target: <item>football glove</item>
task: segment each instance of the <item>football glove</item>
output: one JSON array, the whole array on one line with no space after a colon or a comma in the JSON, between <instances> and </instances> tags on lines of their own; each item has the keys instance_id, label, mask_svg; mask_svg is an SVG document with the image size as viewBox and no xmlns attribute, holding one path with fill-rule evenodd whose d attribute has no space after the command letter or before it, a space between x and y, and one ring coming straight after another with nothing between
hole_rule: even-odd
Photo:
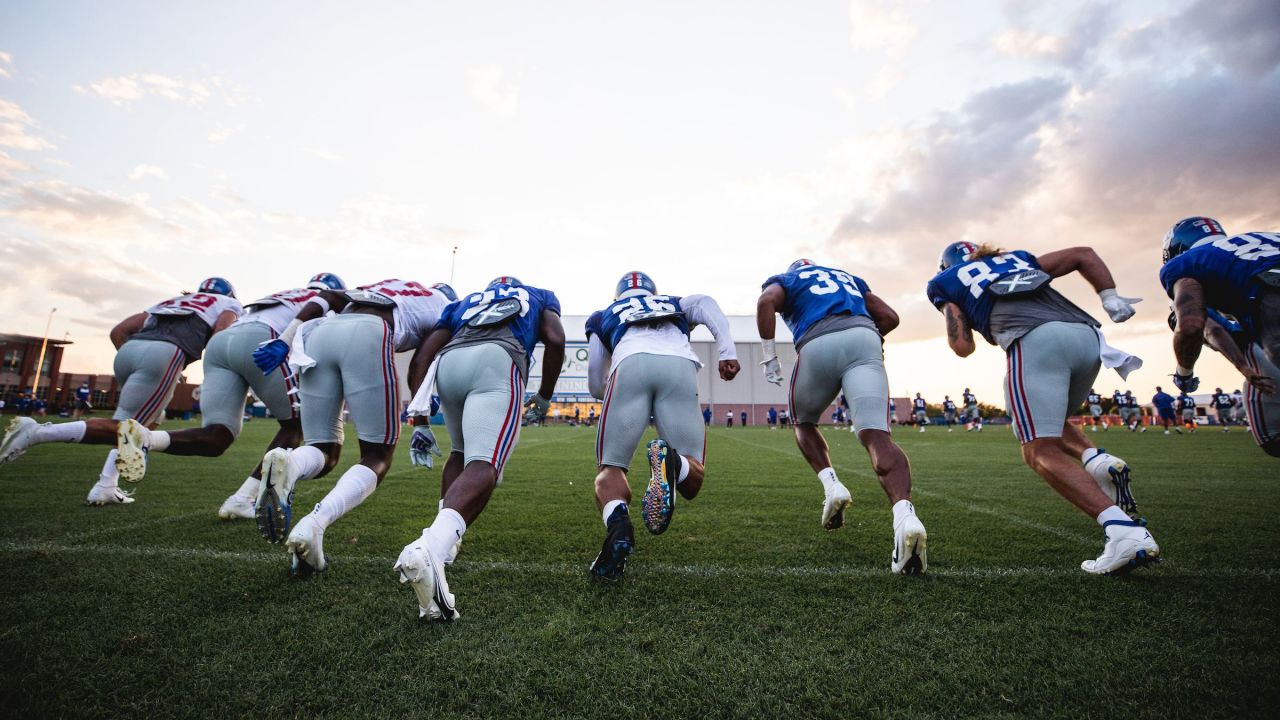
<instances>
[{"instance_id":1,"label":"football glove","mask_svg":"<svg viewBox=\"0 0 1280 720\"><path fill-rule=\"evenodd\" d=\"M1187 393L1192 393L1196 391L1200 384L1199 378L1194 375L1179 375L1176 371L1172 376L1174 385L1179 389Z\"/></svg>"},{"instance_id":2,"label":"football glove","mask_svg":"<svg viewBox=\"0 0 1280 720\"><path fill-rule=\"evenodd\" d=\"M773 357L761 362L766 380L767 381L776 385L781 385L784 379L782 372L780 361L777 357Z\"/></svg>"},{"instance_id":3,"label":"football glove","mask_svg":"<svg viewBox=\"0 0 1280 720\"><path fill-rule=\"evenodd\" d=\"M289 345L282 340L275 339L261 343L253 352L252 357L255 364L266 376L270 374L286 361L289 353Z\"/></svg>"},{"instance_id":4,"label":"football glove","mask_svg":"<svg viewBox=\"0 0 1280 720\"><path fill-rule=\"evenodd\" d=\"M550 400L542 397L540 394L535 394L530 400L528 404L529 405L536 409L539 415L545 415L548 411L550 407Z\"/></svg>"},{"instance_id":5,"label":"football glove","mask_svg":"<svg viewBox=\"0 0 1280 720\"><path fill-rule=\"evenodd\" d=\"M429 426L421 425L414 428L410 445L410 453L411 461L414 466L421 466L429 469L433 468L433 456L442 456L442 452Z\"/></svg>"},{"instance_id":6,"label":"football glove","mask_svg":"<svg viewBox=\"0 0 1280 720\"><path fill-rule=\"evenodd\" d=\"M1131 298L1118 295L1114 288L1102 290L1099 294L1103 307L1113 322L1120 323L1125 321L1132 317L1136 312L1132 306L1141 301L1141 298Z\"/></svg>"}]
</instances>

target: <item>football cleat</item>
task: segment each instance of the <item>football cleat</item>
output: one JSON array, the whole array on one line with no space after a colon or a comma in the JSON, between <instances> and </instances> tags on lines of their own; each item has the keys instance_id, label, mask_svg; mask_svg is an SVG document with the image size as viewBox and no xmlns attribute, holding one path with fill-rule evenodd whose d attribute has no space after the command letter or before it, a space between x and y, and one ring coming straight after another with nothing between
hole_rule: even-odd
<instances>
[{"instance_id":1,"label":"football cleat","mask_svg":"<svg viewBox=\"0 0 1280 720\"><path fill-rule=\"evenodd\" d=\"M289 450L284 448L274 448L267 452L262 461L262 476L258 494L254 507L258 530L268 542L278 543L291 533L291 506L296 478L293 476L289 461Z\"/></svg>"},{"instance_id":2,"label":"football cleat","mask_svg":"<svg viewBox=\"0 0 1280 720\"><path fill-rule=\"evenodd\" d=\"M626 560L634 549L634 529L625 503L615 508L608 521L606 536L601 550L590 566L589 571L592 577L611 580L618 580L623 578Z\"/></svg>"},{"instance_id":3,"label":"football cleat","mask_svg":"<svg viewBox=\"0 0 1280 720\"><path fill-rule=\"evenodd\" d=\"M1099 448L1097 454L1084 465L1085 470L1092 476L1099 487L1109 498L1127 514L1134 515L1138 512L1136 502L1131 493L1130 484L1130 468L1125 461Z\"/></svg>"},{"instance_id":4,"label":"football cleat","mask_svg":"<svg viewBox=\"0 0 1280 720\"><path fill-rule=\"evenodd\" d=\"M1081 569L1091 574L1108 575L1123 575L1135 569L1153 564L1160 561L1160 549L1149 532L1139 522L1114 520L1103 523L1106 540L1103 552L1096 560L1086 560L1081 563Z\"/></svg>"},{"instance_id":5,"label":"football cleat","mask_svg":"<svg viewBox=\"0 0 1280 720\"><path fill-rule=\"evenodd\" d=\"M404 548L393 568L399 573L401 584L409 583L416 594L419 606L419 617L426 617L432 620L451 621L459 618L460 614L457 609L454 595L450 592L443 568L443 563L437 559L427 540L428 531L424 530L423 535Z\"/></svg>"},{"instance_id":6,"label":"football cleat","mask_svg":"<svg viewBox=\"0 0 1280 720\"><path fill-rule=\"evenodd\" d=\"M135 502L135 500L130 492L125 491L116 486L106 487L96 484L91 489L86 499L86 504L93 506L103 506L113 504L129 504Z\"/></svg>"},{"instance_id":7,"label":"football cleat","mask_svg":"<svg viewBox=\"0 0 1280 720\"><path fill-rule=\"evenodd\" d=\"M116 469L122 479L135 483L141 481L145 475L147 467L148 441L149 430L134 419L126 419L117 424L117 448Z\"/></svg>"},{"instance_id":8,"label":"football cleat","mask_svg":"<svg viewBox=\"0 0 1280 720\"><path fill-rule=\"evenodd\" d=\"M323 552L322 544L324 530L310 514L295 525L289 535L286 546L291 556L291 574L297 577L306 578L325 571L328 566L328 561Z\"/></svg>"},{"instance_id":9,"label":"football cleat","mask_svg":"<svg viewBox=\"0 0 1280 720\"><path fill-rule=\"evenodd\" d=\"M666 442L656 438L647 445L647 454L651 470L651 476L642 499L642 514L645 525L652 534L660 534L666 530L670 523L674 512L675 482L679 472L677 454L673 452ZM673 472L673 462L676 466Z\"/></svg>"},{"instance_id":10,"label":"football cleat","mask_svg":"<svg viewBox=\"0 0 1280 720\"><path fill-rule=\"evenodd\" d=\"M845 509L852 505L851 492L838 480L825 488L822 516L822 527L827 530L835 530L843 527L843 517Z\"/></svg>"},{"instance_id":11,"label":"football cleat","mask_svg":"<svg viewBox=\"0 0 1280 720\"><path fill-rule=\"evenodd\" d=\"M225 500L218 511L218 515L222 520L255 519L255 507L253 498L246 498L236 495L232 495Z\"/></svg>"},{"instance_id":12,"label":"football cleat","mask_svg":"<svg viewBox=\"0 0 1280 720\"><path fill-rule=\"evenodd\" d=\"M895 544L892 556L891 571L895 574L923 574L927 568L927 531L914 513L905 516L895 527Z\"/></svg>"},{"instance_id":13,"label":"football cleat","mask_svg":"<svg viewBox=\"0 0 1280 720\"><path fill-rule=\"evenodd\" d=\"M9 425L0 447L0 464L10 462L19 457L30 448L40 424L31 418L19 416L14 418Z\"/></svg>"}]
</instances>

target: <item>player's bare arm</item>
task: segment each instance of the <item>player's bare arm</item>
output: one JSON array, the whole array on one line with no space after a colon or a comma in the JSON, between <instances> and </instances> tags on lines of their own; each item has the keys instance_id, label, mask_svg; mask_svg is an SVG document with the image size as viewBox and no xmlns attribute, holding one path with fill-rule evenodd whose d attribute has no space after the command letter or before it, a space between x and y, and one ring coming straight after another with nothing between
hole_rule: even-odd
<instances>
[{"instance_id":1,"label":"player's bare arm","mask_svg":"<svg viewBox=\"0 0 1280 720\"><path fill-rule=\"evenodd\" d=\"M884 300L874 293L868 292L863 295L866 308L881 335L885 336L897 327L901 323L898 315Z\"/></svg>"},{"instance_id":2,"label":"player's bare arm","mask_svg":"<svg viewBox=\"0 0 1280 720\"><path fill-rule=\"evenodd\" d=\"M776 315L785 302L785 291L779 284L772 284L765 288L758 300L757 307L757 328L762 341L763 367L766 380L776 385L781 385L783 378L780 362L777 356L775 343L776 323Z\"/></svg>"},{"instance_id":3,"label":"player's bare arm","mask_svg":"<svg viewBox=\"0 0 1280 720\"><path fill-rule=\"evenodd\" d=\"M1141 298L1119 296L1116 290L1116 283L1108 267L1096 251L1086 246L1078 246L1048 253L1037 258L1042 270L1054 278L1077 272L1088 282L1098 294L1104 308L1113 322L1123 322L1136 314L1131 305L1141 302Z\"/></svg>"},{"instance_id":4,"label":"player's bare arm","mask_svg":"<svg viewBox=\"0 0 1280 720\"><path fill-rule=\"evenodd\" d=\"M231 310L224 310L218 317L213 327L212 334L216 334L231 326L240 317L237 313Z\"/></svg>"},{"instance_id":5,"label":"player's bare arm","mask_svg":"<svg viewBox=\"0 0 1280 720\"><path fill-rule=\"evenodd\" d=\"M943 312L946 323L948 344L958 357L967 357L975 351L976 347L971 328L961 308L953 303L948 303L943 307Z\"/></svg>"},{"instance_id":6,"label":"player's bare arm","mask_svg":"<svg viewBox=\"0 0 1280 720\"><path fill-rule=\"evenodd\" d=\"M440 327L428 334L416 350L410 362L407 381L412 395L416 395L425 379L431 364L441 349L452 339L453 335L449 328Z\"/></svg>"},{"instance_id":7,"label":"player's bare arm","mask_svg":"<svg viewBox=\"0 0 1280 720\"><path fill-rule=\"evenodd\" d=\"M1173 348L1180 374L1190 375L1200 354L1205 338L1206 314L1203 289L1199 282L1191 278L1181 278L1174 284L1173 310L1176 320L1173 341Z\"/></svg>"},{"instance_id":8,"label":"player's bare arm","mask_svg":"<svg viewBox=\"0 0 1280 720\"><path fill-rule=\"evenodd\" d=\"M1210 318L1206 318L1203 335L1205 344L1225 357L1242 375L1249 382L1263 394L1274 394L1277 390L1276 385L1269 376L1252 368L1245 354L1230 333L1222 325Z\"/></svg>"},{"instance_id":9,"label":"player's bare arm","mask_svg":"<svg viewBox=\"0 0 1280 720\"><path fill-rule=\"evenodd\" d=\"M565 350L565 336L563 326L559 315L548 309L542 311L541 323L539 329L539 339L544 345L542 360L543 364L543 375L538 396L546 400L551 398L563 366Z\"/></svg>"},{"instance_id":10,"label":"player's bare arm","mask_svg":"<svg viewBox=\"0 0 1280 720\"><path fill-rule=\"evenodd\" d=\"M131 316L123 320L119 323L110 331L109 336L111 341L117 350L131 337L142 329L148 316L144 311Z\"/></svg>"}]
</instances>

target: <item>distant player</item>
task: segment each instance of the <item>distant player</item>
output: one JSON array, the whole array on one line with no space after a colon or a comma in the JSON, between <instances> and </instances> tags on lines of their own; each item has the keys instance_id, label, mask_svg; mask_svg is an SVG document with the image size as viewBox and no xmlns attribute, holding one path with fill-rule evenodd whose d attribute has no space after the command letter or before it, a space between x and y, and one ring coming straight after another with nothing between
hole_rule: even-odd
<instances>
[{"instance_id":1,"label":"distant player","mask_svg":"<svg viewBox=\"0 0 1280 720\"><path fill-rule=\"evenodd\" d=\"M607 531L602 548L589 568L593 577L611 579L623 577L626 561L635 546L630 510L631 494L628 477L631 461L651 415L654 419L659 437L646 445L649 474L641 506L642 521L652 534L664 533L671 521L677 492L688 501L697 496L704 479L705 426L698 427L697 373L702 364L689 341L689 332L699 324L708 327L716 341L718 361L716 371L722 380L731 381L740 370L728 320L712 297L702 295L677 296L658 294L653 278L642 272L630 272L619 279L613 303L589 316L585 329L589 344L588 388L604 403L596 444L595 498ZM745 427L747 413L740 414Z\"/></svg>"},{"instance_id":2,"label":"distant player","mask_svg":"<svg viewBox=\"0 0 1280 720\"><path fill-rule=\"evenodd\" d=\"M896 414L896 402L891 396L889 399L889 406L888 410L889 416L889 421L891 425L899 423Z\"/></svg>"},{"instance_id":3,"label":"distant player","mask_svg":"<svg viewBox=\"0 0 1280 720\"><path fill-rule=\"evenodd\" d=\"M734 419L732 411L726 411L726 427L733 427Z\"/></svg>"},{"instance_id":4,"label":"distant player","mask_svg":"<svg viewBox=\"0 0 1280 720\"><path fill-rule=\"evenodd\" d=\"M1122 421L1131 432L1137 432L1141 426L1141 432L1146 432L1146 428L1143 424L1142 411L1138 399L1133 394L1131 390L1126 390L1123 395L1120 410Z\"/></svg>"},{"instance_id":5,"label":"distant player","mask_svg":"<svg viewBox=\"0 0 1280 720\"><path fill-rule=\"evenodd\" d=\"M1196 416L1196 402L1192 396L1183 391L1177 398L1177 406L1180 413L1182 422L1185 428L1190 432L1195 432L1196 426L1195 418Z\"/></svg>"},{"instance_id":6,"label":"distant player","mask_svg":"<svg viewBox=\"0 0 1280 720\"><path fill-rule=\"evenodd\" d=\"M741 427L746 427L748 424L748 413L744 409L740 414Z\"/></svg>"},{"instance_id":7,"label":"distant player","mask_svg":"<svg viewBox=\"0 0 1280 720\"><path fill-rule=\"evenodd\" d=\"M945 422L949 433L953 431L952 427L955 423L956 419L957 407L955 403L950 399L949 395L944 395L943 408Z\"/></svg>"},{"instance_id":8,"label":"distant player","mask_svg":"<svg viewBox=\"0 0 1280 720\"><path fill-rule=\"evenodd\" d=\"M770 430L777 430L778 414L776 408L770 407L767 413L767 424Z\"/></svg>"},{"instance_id":9,"label":"distant player","mask_svg":"<svg viewBox=\"0 0 1280 720\"><path fill-rule=\"evenodd\" d=\"M919 432L924 432L928 423L927 407L927 403L918 392L912 402L914 420L919 427Z\"/></svg>"},{"instance_id":10,"label":"distant player","mask_svg":"<svg viewBox=\"0 0 1280 720\"><path fill-rule=\"evenodd\" d=\"M842 527L845 509L853 503L850 493L834 473L828 445L816 426L822 414L841 390L849 400L854 427L892 507L894 540L890 571L896 574L924 573L927 568L927 534L911 503L911 473L907 457L891 438L888 421L889 387L882 354L883 336L899 325L898 315L859 278L839 269L818 266L806 258L794 261L786 272L766 279L757 306L757 324L763 346L765 380L781 385L783 376L775 345L776 314L781 313L794 338L798 356L792 371L789 402L796 424L797 445L825 488L821 525L830 531Z\"/></svg>"},{"instance_id":11,"label":"distant player","mask_svg":"<svg viewBox=\"0 0 1280 720\"><path fill-rule=\"evenodd\" d=\"M712 412L710 406L704 406L702 413L704 421L704 427L709 427L711 422Z\"/></svg>"},{"instance_id":12,"label":"distant player","mask_svg":"<svg viewBox=\"0 0 1280 720\"><path fill-rule=\"evenodd\" d=\"M116 380L120 387L119 400L112 419L93 419L57 424L39 424L27 418L14 419L0 447L0 463L12 460L34 445L50 442L64 442L94 444L118 444L118 430L134 419L143 427L154 428L162 418L184 367L199 359L211 337L231 326L244 310L231 284L223 278L213 276L201 282L197 292L168 299L124 320L113 328L109 337L118 350L113 364ZM98 481L89 492L86 502L95 506L133 503L135 498L118 487L119 476L141 477L145 456L140 454L124 456L114 449L109 453ZM151 448L161 452L169 446L169 433L157 431L152 433Z\"/></svg>"},{"instance_id":13,"label":"distant player","mask_svg":"<svg viewBox=\"0 0 1280 720\"><path fill-rule=\"evenodd\" d=\"M1210 310L1238 320L1240 338L1231 343L1243 348L1246 364L1238 368L1245 378L1250 427L1259 446L1270 455L1280 456L1280 400L1274 387L1280 382L1280 233L1253 232L1228 236L1217 221L1206 217L1190 217L1176 223L1164 237L1160 281L1173 302L1175 321L1173 344L1175 359L1174 385L1187 392L1194 392L1200 383L1193 370L1202 348L1207 342L1206 329L1210 321Z\"/></svg>"},{"instance_id":14,"label":"distant player","mask_svg":"<svg viewBox=\"0 0 1280 720\"><path fill-rule=\"evenodd\" d=\"M345 307L344 282L331 272L314 275L304 287L282 291L249 303L246 314L210 340L203 359L204 382L201 387L202 427L168 433L169 444L163 451L172 455L218 457L234 443L242 428L246 393L250 390L262 401L280 425L268 448L294 448L302 439L301 423L296 406L297 380L283 364L265 374L257 367L251 355L261 346L278 341L283 359L298 327L305 321ZM133 467L138 474L134 477L126 476L126 480L140 481L148 463L135 457L153 450L149 431L136 421L127 421L120 427L118 450L126 468ZM260 462L235 493L226 499L217 514L224 520L255 519L255 505L260 490L262 466Z\"/></svg>"},{"instance_id":15,"label":"distant player","mask_svg":"<svg viewBox=\"0 0 1280 720\"><path fill-rule=\"evenodd\" d=\"M1108 429L1108 424L1103 414L1102 401L1102 397L1091 387L1086 399L1086 404L1090 414L1089 418L1092 432L1097 432L1097 427L1100 423L1103 427L1104 431Z\"/></svg>"},{"instance_id":16,"label":"distant player","mask_svg":"<svg viewBox=\"0 0 1280 720\"><path fill-rule=\"evenodd\" d=\"M1215 411L1217 422L1221 426L1224 433L1230 432L1229 427L1232 421L1232 397L1229 393L1225 393L1221 387L1217 387L1211 399L1211 406Z\"/></svg>"},{"instance_id":17,"label":"distant player","mask_svg":"<svg viewBox=\"0 0 1280 720\"><path fill-rule=\"evenodd\" d=\"M943 249L937 275L927 284L927 297L945 316L949 344L956 354L965 358L975 350L973 330L1008 353L1006 399L1025 462L1067 500L1103 526L1107 541L1100 557L1082 562L1081 569L1096 574L1120 573L1155 560L1161 551L1148 531L1125 513L1137 511L1129 490L1130 469L1126 462L1095 447L1067 418L1069 411L1081 405L1105 358L1123 376L1141 362L1105 345L1095 320L1051 287L1051 280L1078 271L1098 292L1104 308L1115 323L1131 318L1136 300L1118 296L1109 268L1090 247L1069 248L1037 257L1023 250L1005 251L958 241Z\"/></svg>"},{"instance_id":18,"label":"distant player","mask_svg":"<svg viewBox=\"0 0 1280 720\"><path fill-rule=\"evenodd\" d=\"M1159 421L1164 428L1164 434L1169 435L1172 431L1182 434L1182 429L1178 427L1175 410L1177 399L1173 396L1163 391L1162 387L1157 386L1155 395L1151 399L1152 404L1155 408Z\"/></svg>"},{"instance_id":19,"label":"distant player","mask_svg":"<svg viewBox=\"0 0 1280 720\"><path fill-rule=\"evenodd\" d=\"M83 382L75 392L75 401L73 411L71 416L73 420L79 420L85 412L92 409L92 405L90 404L91 392L88 382Z\"/></svg>"},{"instance_id":20,"label":"distant player","mask_svg":"<svg viewBox=\"0 0 1280 720\"><path fill-rule=\"evenodd\" d=\"M963 415L966 421L966 432L975 431L981 432L982 428L982 419L976 395L966 387L964 390L962 398L964 405Z\"/></svg>"},{"instance_id":21,"label":"distant player","mask_svg":"<svg viewBox=\"0 0 1280 720\"><path fill-rule=\"evenodd\" d=\"M541 385L529 405L544 414L550 403L564 360L565 341L558 298L550 291L524 284L514 277L502 275L490 282L482 292L471 293L448 305L434 330L422 342L410 367L410 386L416 394L411 412L430 391L429 369L436 360L434 383L440 397L452 448L442 472L440 509L431 525L403 549L394 567L403 582L410 583L417 597L420 616L447 621L458 617L455 599L445 576L444 566L453 562L464 534L484 509L519 438L520 416L531 357L537 343L543 343ZM420 442L430 431L422 424L415 427L415 452L420 454L435 441Z\"/></svg>"}]
</instances>

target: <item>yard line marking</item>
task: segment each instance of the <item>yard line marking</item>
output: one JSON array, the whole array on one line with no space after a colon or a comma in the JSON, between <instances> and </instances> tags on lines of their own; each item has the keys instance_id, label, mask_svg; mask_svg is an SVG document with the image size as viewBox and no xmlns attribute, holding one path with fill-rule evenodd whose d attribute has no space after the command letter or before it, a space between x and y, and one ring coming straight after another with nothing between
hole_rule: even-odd
<instances>
[{"instance_id":1,"label":"yard line marking","mask_svg":"<svg viewBox=\"0 0 1280 720\"><path fill-rule=\"evenodd\" d=\"M93 529L88 531L68 533L62 536L63 541L76 542L111 534L136 530L156 525L190 519L207 514L211 516L217 514L207 509L202 509L176 515L170 515L129 523Z\"/></svg>"},{"instance_id":2,"label":"yard line marking","mask_svg":"<svg viewBox=\"0 0 1280 720\"><path fill-rule=\"evenodd\" d=\"M287 551L263 552L233 551L204 548L78 544L0 542L0 553L12 554L33 553L100 553L120 556L151 557L185 560L219 560L287 565ZM693 577L794 578L834 577L871 578L891 575L886 566L814 566L738 567L709 564L658 564L638 565L644 574ZM1085 577L1084 572L1076 568L1038 566L1016 567L946 567L931 569L925 576L963 579L1012 578ZM564 562L464 561L449 571L459 573L494 571L546 574L587 577L586 563ZM1280 568L1200 568L1170 563L1151 570L1147 575L1157 577L1243 579L1280 579ZM395 558L363 555L341 556L334 558L336 568L354 565L385 568L390 574Z\"/></svg>"},{"instance_id":3,"label":"yard line marking","mask_svg":"<svg viewBox=\"0 0 1280 720\"><path fill-rule=\"evenodd\" d=\"M1051 525L1045 524L1003 511L956 498L936 491L915 487L913 483L912 493L926 497L940 500L976 513L983 514L1063 539L1086 545L1096 545L1098 540L1097 536L1088 536ZM872 473L842 464L833 462L833 468L860 478L873 480L878 483L878 478ZM723 435L738 442L782 454L792 456L792 452L729 435ZM797 450L796 456L803 461Z\"/></svg>"}]
</instances>

